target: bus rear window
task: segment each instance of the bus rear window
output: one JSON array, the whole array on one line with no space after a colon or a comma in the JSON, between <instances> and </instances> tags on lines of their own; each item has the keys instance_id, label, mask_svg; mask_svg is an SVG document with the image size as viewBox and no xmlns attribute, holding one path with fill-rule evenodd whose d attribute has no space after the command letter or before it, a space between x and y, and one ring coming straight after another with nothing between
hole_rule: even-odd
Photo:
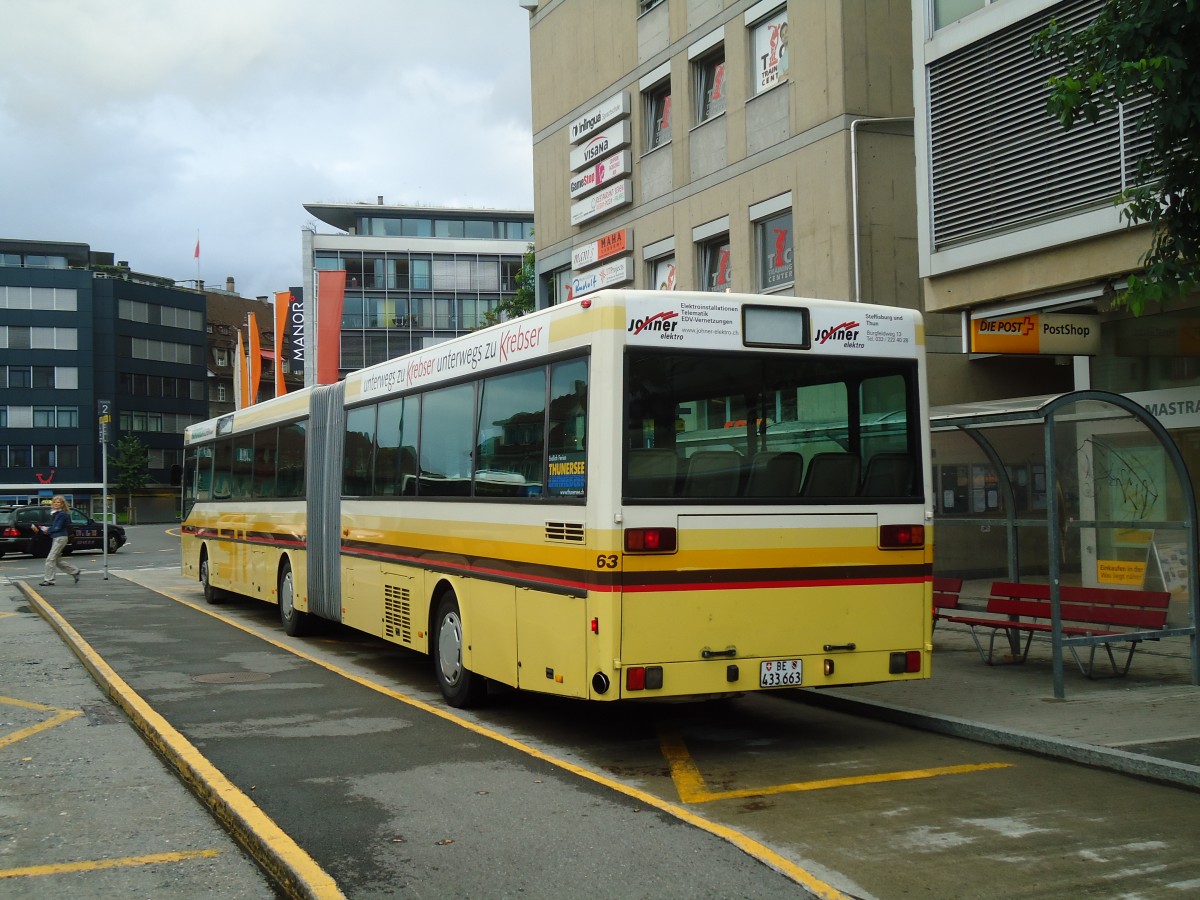
<instances>
[{"instance_id":1,"label":"bus rear window","mask_svg":"<svg viewBox=\"0 0 1200 900\"><path fill-rule=\"evenodd\" d=\"M623 493L627 500L721 503L876 502L883 500L910 500L922 497L915 361L887 359L838 359L778 354L716 353L671 353L631 350L627 357Z\"/></svg>"}]
</instances>

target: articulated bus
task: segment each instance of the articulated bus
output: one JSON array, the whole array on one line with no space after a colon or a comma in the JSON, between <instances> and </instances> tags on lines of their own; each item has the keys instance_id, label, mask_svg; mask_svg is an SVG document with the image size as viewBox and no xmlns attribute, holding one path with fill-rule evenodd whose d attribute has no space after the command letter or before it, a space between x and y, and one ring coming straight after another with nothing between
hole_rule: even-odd
<instances>
[{"instance_id":1,"label":"articulated bus","mask_svg":"<svg viewBox=\"0 0 1200 900\"><path fill-rule=\"evenodd\" d=\"M488 682L588 700L700 697L791 687L820 687L929 677L931 647L932 510L923 322L917 313L901 308L777 296L610 290L517 318L189 428L181 550L184 573L200 581L210 602L229 591L278 604L284 630L298 635L317 618L340 623L429 656L446 702L463 707L483 700Z\"/></svg>"}]
</instances>

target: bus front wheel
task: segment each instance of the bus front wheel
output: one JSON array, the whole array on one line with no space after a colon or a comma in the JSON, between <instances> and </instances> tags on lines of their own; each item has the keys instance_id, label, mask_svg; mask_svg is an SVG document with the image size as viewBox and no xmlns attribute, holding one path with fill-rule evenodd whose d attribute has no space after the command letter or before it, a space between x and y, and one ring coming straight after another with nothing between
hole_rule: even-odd
<instances>
[{"instance_id":1,"label":"bus front wheel","mask_svg":"<svg viewBox=\"0 0 1200 900\"><path fill-rule=\"evenodd\" d=\"M290 563L284 562L279 577L278 594L281 623L286 634L290 636L301 636L307 632L309 615L296 609L294 603L294 580Z\"/></svg>"},{"instance_id":2,"label":"bus front wheel","mask_svg":"<svg viewBox=\"0 0 1200 900\"><path fill-rule=\"evenodd\" d=\"M438 603L435 619L435 629L433 645L434 667L440 689L447 702L454 708L466 708L481 704L486 696L486 679L468 670L463 663L463 621L457 600L453 592L446 592Z\"/></svg>"}]
</instances>

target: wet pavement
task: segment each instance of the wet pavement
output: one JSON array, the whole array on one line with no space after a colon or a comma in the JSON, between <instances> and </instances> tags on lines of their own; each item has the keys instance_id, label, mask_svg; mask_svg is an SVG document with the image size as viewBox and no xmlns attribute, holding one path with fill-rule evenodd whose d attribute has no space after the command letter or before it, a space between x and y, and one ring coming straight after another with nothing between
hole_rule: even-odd
<instances>
[{"instance_id":1,"label":"wet pavement","mask_svg":"<svg viewBox=\"0 0 1200 900\"><path fill-rule=\"evenodd\" d=\"M273 897L281 883L294 896L442 895L451 882L460 896L556 896L566 884L595 896L699 896L658 864L667 852L686 860L690 884L705 884L711 897L797 891L795 885L717 836L643 797L612 791L519 750L463 737L461 728L419 704L397 718L395 698L372 698L366 689L188 609L155 602L151 591L118 573L105 582L85 578L79 592L0 584L0 895L37 897L52 895ZM943 623L936 629L933 677L929 680L804 693L807 701L970 739L1119 771L1195 790L1200 788L1200 688L1190 684L1190 644L1180 637L1142 645L1126 678L1089 680L1068 668L1065 700L1054 700L1049 645L1036 642L1025 665L985 666L966 631ZM338 868L353 847L383 832L393 836L374 870ZM203 677L237 692L239 711L216 710L196 684ZM231 659L270 678L242 681L215 661ZM314 715L312 697L319 692L323 705L343 711L335 722ZM141 640L130 622L176 636L168 641ZM111 697L147 736L143 742L105 699ZM406 759L395 758L396 730L405 729ZM228 737L245 735L237 754L222 755ZM314 795L328 815L309 817ZM185 784L226 824L223 830ZM536 842L539 864L529 866L529 847ZM604 847L603 853L579 855L580 847ZM563 816L583 804L587 816ZM176 721L188 723L186 735L174 731ZM90 650L70 623L89 635ZM819 896L827 886L805 885Z\"/></svg>"}]
</instances>

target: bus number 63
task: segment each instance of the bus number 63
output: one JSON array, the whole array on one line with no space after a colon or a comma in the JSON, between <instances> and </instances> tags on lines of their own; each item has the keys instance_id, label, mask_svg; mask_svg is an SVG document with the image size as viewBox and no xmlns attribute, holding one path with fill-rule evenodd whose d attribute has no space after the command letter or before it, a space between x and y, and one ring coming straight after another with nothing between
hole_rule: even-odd
<instances>
[{"instance_id":1,"label":"bus number 63","mask_svg":"<svg viewBox=\"0 0 1200 900\"><path fill-rule=\"evenodd\" d=\"M602 554L597 557L596 566L599 569L609 568L614 569L618 567L618 562L619 558L617 554Z\"/></svg>"}]
</instances>

